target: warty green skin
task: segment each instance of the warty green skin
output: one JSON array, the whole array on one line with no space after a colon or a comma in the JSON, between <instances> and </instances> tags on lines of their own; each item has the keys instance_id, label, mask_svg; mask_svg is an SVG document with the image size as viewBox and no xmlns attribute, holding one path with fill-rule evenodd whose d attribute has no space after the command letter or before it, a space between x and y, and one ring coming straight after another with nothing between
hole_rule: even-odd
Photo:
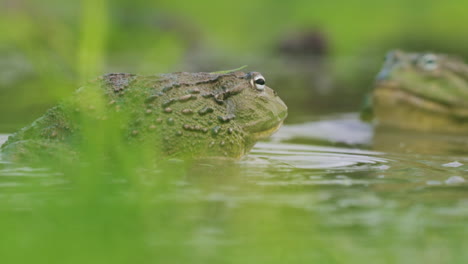
<instances>
[{"instance_id":1,"label":"warty green skin","mask_svg":"<svg viewBox=\"0 0 468 264\"><path fill-rule=\"evenodd\" d=\"M87 144L92 137L101 138L106 141L111 137L118 139L110 142L117 144L121 142L141 148L150 148L165 157L197 158L202 157L216 157L239 158L246 154L258 140L269 136L279 128L287 115L287 107L272 89L266 86L258 88L254 78L264 78L257 72L246 73L238 71L219 73L187 73L183 72L148 76L129 74L108 74L90 82L76 92L74 96L49 111L30 125L11 136L2 147L3 154L15 160L27 159L32 154L53 157L59 148L62 156L80 157L80 146Z\"/></svg>"},{"instance_id":2,"label":"warty green skin","mask_svg":"<svg viewBox=\"0 0 468 264\"><path fill-rule=\"evenodd\" d=\"M422 131L446 133L468 133L468 66L457 58L442 54L424 53L409 53L397 50L388 53L382 69L378 75L368 107L372 113L371 117L377 125ZM367 115L369 111L363 113Z\"/></svg>"}]
</instances>

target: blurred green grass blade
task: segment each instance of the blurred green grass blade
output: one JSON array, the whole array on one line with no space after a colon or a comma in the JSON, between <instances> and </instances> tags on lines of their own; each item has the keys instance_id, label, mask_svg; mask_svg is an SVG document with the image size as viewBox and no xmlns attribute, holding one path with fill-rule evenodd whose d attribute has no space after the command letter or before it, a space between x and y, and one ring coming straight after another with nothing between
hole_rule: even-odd
<instances>
[{"instance_id":1,"label":"blurred green grass blade","mask_svg":"<svg viewBox=\"0 0 468 264\"><path fill-rule=\"evenodd\" d=\"M211 72L211 74L227 74L233 72L239 71L248 67L248 65L243 65L245 66L242 66L238 68L230 70L226 70L222 71Z\"/></svg>"},{"instance_id":2,"label":"blurred green grass blade","mask_svg":"<svg viewBox=\"0 0 468 264\"><path fill-rule=\"evenodd\" d=\"M106 0L83 0L81 8L81 21L80 25L81 31L80 42L78 54L78 70L81 82L102 74L105 63L105 52L108 29L108 4Z\"/></svg>"}]
</instances>

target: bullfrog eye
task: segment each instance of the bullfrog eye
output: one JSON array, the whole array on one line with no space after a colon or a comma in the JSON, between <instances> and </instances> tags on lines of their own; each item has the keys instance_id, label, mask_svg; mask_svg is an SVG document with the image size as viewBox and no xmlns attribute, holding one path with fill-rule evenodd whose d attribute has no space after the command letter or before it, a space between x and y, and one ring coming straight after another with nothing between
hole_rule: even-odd
<instances>
[{"instance_id":1,"label":"bullfrog eye","mask_svg":"<svg viewBox=\"0 0 468 264\"><path fill-rule=\"evenodd\" d=\"M264 90L265 86L265 79L262 75L258 75L254 77L253 80L254 85L257 90Z\"/></svg>"},{"instance_id":2,"label":"bullfrog eye","mask_svg":"<svg viewBox=\"0 0 468 264\"><path fill-rule=\"evenodd\" d=\"M423 69L430 71L434 70L438 68L437 57L433 54L425 54L425 55L421 57L420 62L419 62Z\"/></svg>"}]
</instances>

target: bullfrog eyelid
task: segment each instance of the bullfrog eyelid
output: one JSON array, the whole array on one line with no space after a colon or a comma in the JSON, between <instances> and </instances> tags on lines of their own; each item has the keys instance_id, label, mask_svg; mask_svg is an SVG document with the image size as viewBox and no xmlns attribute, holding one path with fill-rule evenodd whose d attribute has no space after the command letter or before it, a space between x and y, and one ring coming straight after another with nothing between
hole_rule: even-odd
<instances>
[{"instance_id":1,"label":"bullfrog eyelid","mask_svg":"<svg viewBox=\"0 0 468 264\"><path fill-rule=\"evenodd\" d=\"M265 78L261 75L259 74L253 77L251 81L252 87L253 85L256 89L261 91L265 89L265 82L266 84Z\"/></svg>"}]
</instances>

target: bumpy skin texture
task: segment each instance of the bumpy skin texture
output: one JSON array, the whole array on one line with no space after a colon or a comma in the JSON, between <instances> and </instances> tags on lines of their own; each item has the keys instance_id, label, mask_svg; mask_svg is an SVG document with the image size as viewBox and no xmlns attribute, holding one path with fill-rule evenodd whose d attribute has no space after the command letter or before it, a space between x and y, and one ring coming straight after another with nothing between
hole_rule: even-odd
<instances>
[{"instance_id":1,"label":"bumpy skin texture","mask_svg":"<svg viewBox=\"0 0 468 264\"><path fill-rule=\"evenodd\" d=\"M368 105L372 110L372 117L377 125L414 130L447 133L468 133L468 66L459 59L442 54L424 53L407 53L397 50L388 53L383 67L377 78L376 84L372 94L372 103Z\"/></svg>"},{"instance_id":2,"label":"bumpy skin texture","mask_svg":"<svg viewBox=\"0 0 468 264\"><path fill-rule=\"evenodd\" d=\"M168 157L219 157L240 158L250 150L258 139L267 137L278 129L287 115L287 107L271 88L260 84L265 80L259 73L228 72L224 73L186 73L182 72L149 76L142 76L130 74L108 74L93 81L78 90L73 97L56 107L51 109L42 117L10 137L2 147L3 152L8 156L20 159L34 152L52 156L58 148L71 156L80 155L77 146L86 144L92 134L109 133L109 126L115 129L124 142L143 147L158 149L161 155Z\"/></svg>"}]
</instances>

